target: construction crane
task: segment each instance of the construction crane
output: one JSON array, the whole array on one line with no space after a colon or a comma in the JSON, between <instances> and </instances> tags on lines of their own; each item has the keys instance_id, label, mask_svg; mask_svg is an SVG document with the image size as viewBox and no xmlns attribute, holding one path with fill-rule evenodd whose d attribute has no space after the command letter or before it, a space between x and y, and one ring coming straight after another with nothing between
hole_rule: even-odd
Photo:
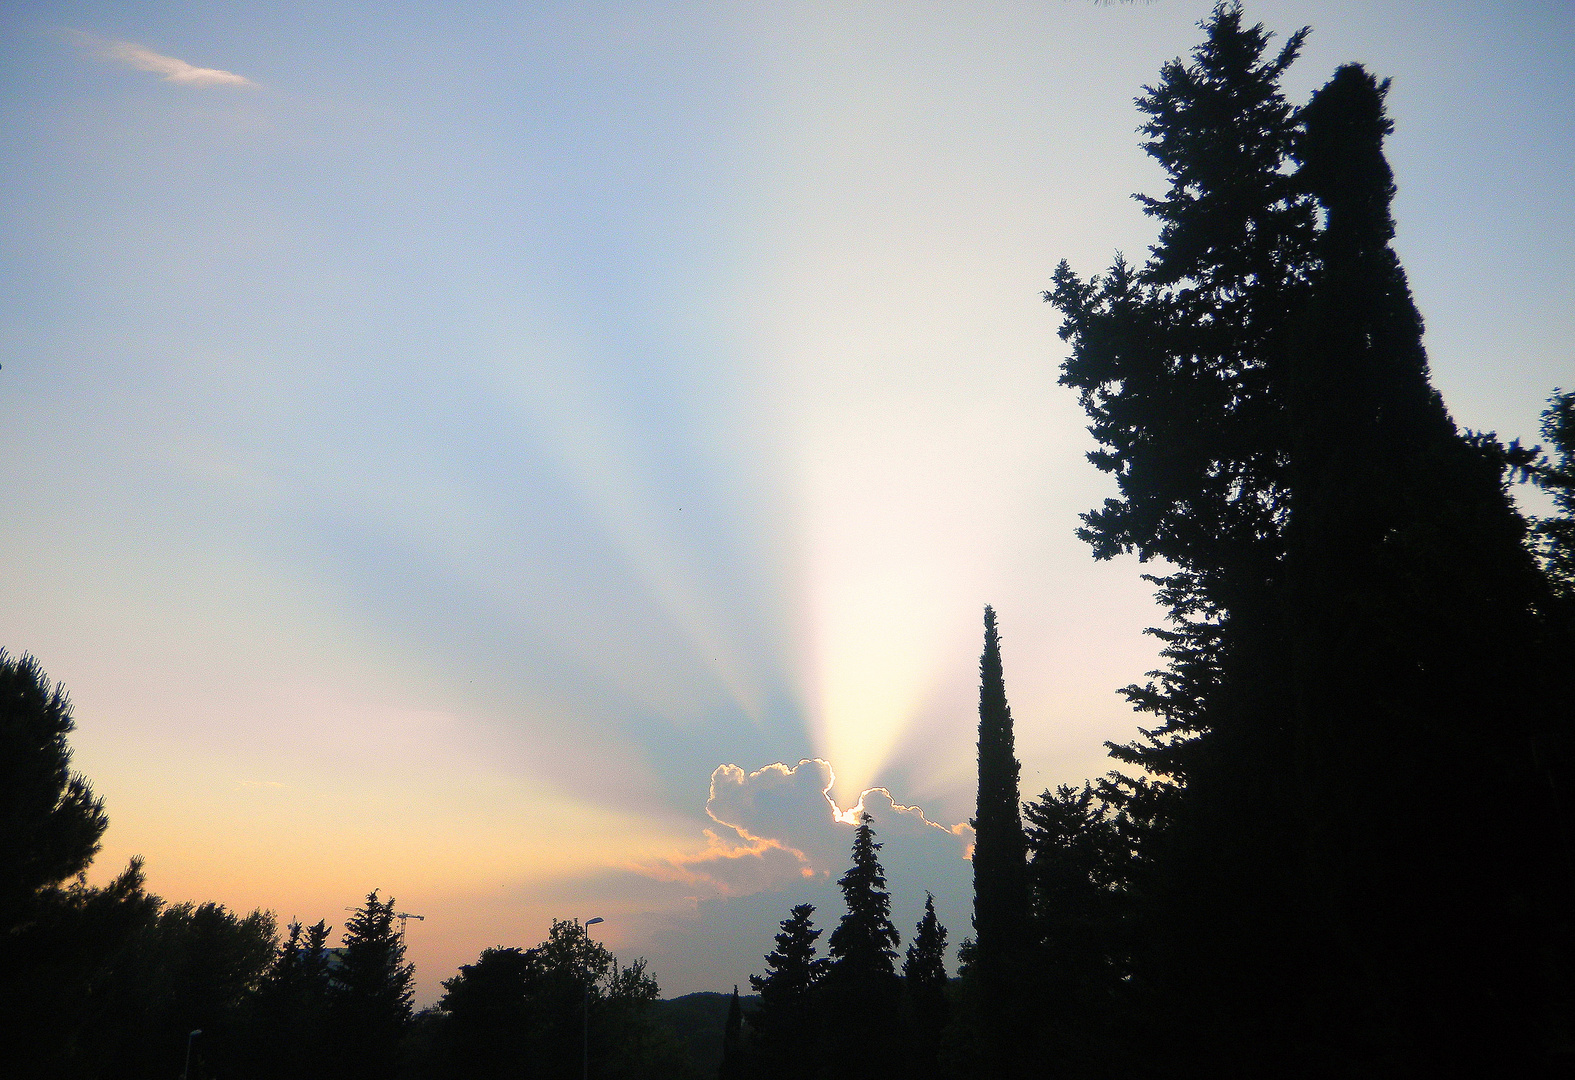
<instances>
[{"instance_id":1,"label":"construction crane","mask_svg":"<svg viewBox=\"0 0 1575 1080\"><path fill-rule=\"evenodd\" d=\"M400 920L400 928L399 932L402 940L404 938L408 920L413 919L424 922L425 916L423 915L405 912L393 912L392 916ZM347 906L343 910L354 912L360 911L361 907Z\"/></svg>"}]
</instances>

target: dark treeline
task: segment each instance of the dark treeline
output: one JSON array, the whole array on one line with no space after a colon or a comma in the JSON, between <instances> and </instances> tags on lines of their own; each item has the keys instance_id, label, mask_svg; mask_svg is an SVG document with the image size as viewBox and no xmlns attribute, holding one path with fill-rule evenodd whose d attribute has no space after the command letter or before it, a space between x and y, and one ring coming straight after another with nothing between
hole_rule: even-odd
<instances>
[{"instance_id":1,"label":"dark treeline","mask_svg":"<svg viewBox=\"0 0 1575 1080\"><path fill-rule=\"evenodd\" d=\"M527 1076L567 1080L584 1075L680 1080L705 1075L654 1011L659 988L639 960L624 967L576 922L554 921L547 940L532 948L491 948L447 982L438 1006L415 1014L412 1005L413 966L405 960L403 926L394 901L372 892L347 920L336 946L327 921L278 929L273 915L258 910L242 917L215 903L168 904L145 890L138 860L103 888L84 879L109 821L101 801L70 765L71 706L63 688L52 684L31 657L13 658L0 651L0 987L0 1074L79 1080L391 1080L401 1077Z\"/></svg>"},{"instance_id":2,"label":"dark treeline","mask_svg":"<svg viewBox=\"0 0 1575 1080\"><path fill-rule=\"evenodd\" d=\"M1575 660L1571 591L1572 395L1556 392L1544 421L1547 454L1458 429L1430 381L1421 320L1392 244L1394 179L1384 155L1387 84L1357 65L1344 66L1300 108L1285 100L1280 83L1307 36L1297 31L1279 48L1233 4L1219 6L1190 60L1170 63L1139 99L1147 151L1163 166L1170 189L1140 202L1161 228L1147 261L1084 280L1062 263L1049 293L1071 348L1060 381L1079 392L1099 448L1089 457L1119 488L1079 531L1101 559L1131 552L1164 568L1151 577L1169 614L1161 669L1124 692L1153 721L1138 742L1111 750L1126 769L1082 788L1048 792L1026 808L1032 912L1031 970L991 1011L1033 1004L1017 1064L1070 1075L1543 1076L1570 1069L1575 725L1567 682ZM1517 512L1508 488L1528 478L1551 491L1561 515L1538 523Z\"/></svg>"},{"instance_id":3,"label":"dark treeline","mask_svg":"<svg viewBox=\"0 0 1575 1080\"><path fill-rule=\"evenodd\" d=\"M1575 1073L1575 540L1575 392L1553 391L1536 449L1458 428L1430 380L1421 321L1395 250L1385 82L1350 64L1298 106L1280 88L1308 33L1294 32L1279 47L1235 5L1218 6L1190 59L1170 62L1139 98L1146 149L1165 170L1167 191L1139 198L1160 229L1147 260L1084 279L1062 263L1048 292L1070 349L1060 381L1079 393L1098 446L1089 460L1114 478L1118 494L1084 516L1080 535L1101 559L1136 553L1166 608L1161 668L1122 692L1148 720L1109 775L1022 801L996 614L986 608L979 711L974 924L948 977L945 929L929 903L903 951L870 818L856 827L839 919L820 928L808 903L787 912L747 1005L736 990L716 1017L715 1054L723 1080L881 1074L990 1080L1036 1077L1545 1077ZM29 658L0 657L0 1048L8 1076L118 1078L191 1077L699 1076L654 1011L657 988L641 961L623 967L575 922L557 922L537 947L490 949L448 981L438 1007L414 1015L395 904L371 893L332 946L326 923L277 930L271 915L165 902L145 892L138 862L101 888L84 880L107 822L102 804L69 765L70 704ZM1529 480L1552 497L1553 516L1528 519L1510 489Z\"/></svg>"},{"instance_id":4,"label":"dark treeline","mask_svg":"<svg viewBox=\"0 0 1575 1080\"><path fill-rule=\"evenodd\" d=\"M1458 428L1431 384L1420 317L1392 244L1394 179L1384 155L1387 82L1348 64L1298 108L1280 90L1308 31L1271 50L1271 35L1225 3L1203 24L1205 41L1139 96L1146 147L1170 180L1166 193L1139 198L1160 229L1147 261L1084 279L1062 263L1048 292L1071 350L1060 381L1079 392L1098 445L1089 460L1114 477L1119 494L1084 516L1080 534L1101 560L1130 553L1161 568L1150 577L1167 612L1161 668L1123 692L1151 720L1136 743L1110 746L1120 770L1021 804L995 615L987 608L981 675L974 938L963 945L963 969L925 1014L915 1006L926 983L909 968L900 1020L892 1023L882 982L891 964L863 961L869 988L856 1020L830 991L839 957L817 970L808 907L793 910L760 981L757 1076L825 1076L875 1055L909 1075L969 1077L1542 1077L1575 1073L1575 699L1575 393L1554 390L1536 450ZM1555 516L1528 520L1510 498L1511 484L1530 480L1553 497ZM850 1047L845 1033L863 1022L866 1042Z\"/></svg>"}]
</instances>

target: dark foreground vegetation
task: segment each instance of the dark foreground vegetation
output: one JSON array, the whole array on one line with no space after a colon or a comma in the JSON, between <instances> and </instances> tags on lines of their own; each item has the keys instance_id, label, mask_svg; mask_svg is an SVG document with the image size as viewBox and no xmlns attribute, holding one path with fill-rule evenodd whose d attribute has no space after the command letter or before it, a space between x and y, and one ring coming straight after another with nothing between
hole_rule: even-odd
<instances>
[{"instance_id":1,"label":"dark foreground vegetation","mask_svg":"<svg viewBox=\"0 0 1575 1080\"><path fill-rule=\"evenodd\" d=\"M1394 250L1384 82L1351 64L1298 107L1279 88L1306 31L1271 49L1270 35L1222 4L1189 61L1173 61L1139 99L1146 148L1166 170L1168 191L1141 200L1161 230L1147 260L1086 279L1062 264L1048 293L1070 348L1060 381L1079 392L1099 448L1089 457L1119 488L1080 530L1098 558L1137 553L1168 610L1162 668L1123 692L1150 721L1137 742L1111 748L1118 772L1023 803L994 612L987 609L981 682L974 924L954 979L931 906L902 953L869 818L855 832L843 912L823 943L809 904L791 909L752 987L758 996L656 1007L657 986L639 961L623 968L574 922L558 922L538 947L491 949L449 981L438 1008L414 1016L394 905L372 893L331 948L328 926L276 928L270 915L164 902L144 892L137 863L101 889L83 883L106 819L85 781L69 772L69 705L29 659L0 659L0 1045L8 1076L171 1078L189 1058L191 1077L579 1076L748 1077L1548 1077L1575 1074L1575 392L1553 391L1537 449L1458 429L1430 382L1420 318ZM1524 481L1552 496L1554 517L1526 518L1509 496Z\"/></svg>"}]
</instances>

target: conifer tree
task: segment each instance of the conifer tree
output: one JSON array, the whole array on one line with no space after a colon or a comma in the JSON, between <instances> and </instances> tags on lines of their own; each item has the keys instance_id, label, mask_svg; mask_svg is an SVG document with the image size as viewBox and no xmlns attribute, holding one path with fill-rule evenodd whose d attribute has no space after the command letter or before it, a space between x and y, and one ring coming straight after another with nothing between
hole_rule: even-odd
<instances>
[{"instance_id":1,"label":"conifer tree","mask_svg":"<svg viewBox=\"0 0 1575 1080\"><path fill-rule=\"evenodd\" d=\"M347 922L338 968L333 972L329 1005L329 1046L338 1064L338 1076L380 1080L391 1073L403 1035L411 1019L414 966L406 962L403 936L395 926L395 900L380 901L375 889Z\"/></svg>"},{"instance_id":2,"label":"conifer tree","mask_svg":"<svg viewBox=\"0 0 1575 1080\"><path fill-rule=\"evenodd\" d=\"M1320 269L1290 402L1294 422L1289 619L1295 629L1297 741L1315 938L1311 949L1321 1022L1352 1039L1340 1052L1369 1058L1379 1070L1424 1060L1467 1071L1532 1072L1546 987L1536 969L1550 968L1548 912L1570 898L1568 876L1555 870L1557 802L1534 762L1559 757L1569 713L1544 675L1546 585L1525 545L1527 528L1504 489L1509 453L1492 438L1461 435L1430 382L1420 319L1392 244L1394 183L1382 146L1392 127L1383 107L1388 84L1349 64L1315 94L1302 114L1297 177L1326 209L1327 223L1319 238ZM1508 835L1460 794L1484 786L1495 793L1496 812L1523 824ZM1446 957L1436 945L1447 934L1453 941Z\"/></svg>"},{"instance_id":3,"label":"conifer tree","mask_svg":"<svg viewBox=\"0 0 1575 1080\"><path fill-rule=\"evenodd\" d=\"M0 865L0 933L8 934L25 925L42 892L84 871L97 853L109 819L87 780L70 769L71 752L66 738L75 727L70 703L63 686L51 684L30 655L15 661L0 650L0 788L0 831L7 839Z\"/></svg>"},{"instance_id":4,"label":"conifer tree","mask_svg":"<svg viewBox=\"0 0 1575 1080\"><path fill-rule=\"evenodd\" d=\"M75 725L65 688L52 682L30 655L15 659L0 648L0 1040L8 1067L21 1075L63 1075L96 1072L118 1033L90 1030L90 1004L112 973L112 962L157 913L160 901L144 892L141 859L136 859L106 887L90 887L81 876L95 857L109 819L87 780L72 770L68 737Z\"/></svg>"},{"instance_id":5,"label":"conifer tree","mask_svg":"<svg viewBox=\"0 0 1575 1080\"><path fill-rule=\"evenodd\" d=\"M892 1067L901 1061L901 985L895 967L900 936L890 919L890 899L878 853L883 846L875 841L871 815L864 814L855 833L850 868L839 881L848 910L828 937L829 964L822 993L826 1036L826 1059L857 1073L873 1073Z\"/></svg>"},{"instance_id":6,"label":"conifer tree","mask_svg":"<svg viewBox=\"0 0 1575 1080\"><path fill-rule=\"evenodd\" d=\"M895 963L900 936L890 920L890 897L885 888L887 882L877 854L883 845L875 842L871 815L864 814L856 830L852 851L852 865L839 881L848 910L830 934L828 951L831 958L828 977L845 984L863 987L878 985L896 977Z\"/></svg>"},{"instance_id":7,"label":"conifer tree","mask_svg":"<svg viewBox=\"0 0 1575 1080\"><path fill-rule=\"evenodd\" d=\"M909 1067L912 1074L921 1077L934 1077L940 1074L939 1050L941 1034L948 1020L947 977L945 962L947 931L939 922L934 910L933 895L927 893L925 909L906 954L902 972L905 1009L910 1033Z\"/></svg>"},{"instance_id":8,"label":"conifer tree","mask_svg":"<svg viewBox=\"0 0 1575 1080\"><path fill-rule=\"evenodd\" d=\"M743 1033L743 1014L737 985L735 984L729 1004L728 1014L725 1023L722 1050L722 1058L719 1070L719 1080L741 1080L746 1074L742 1043Z\"/></svg>"},{"instance_id":9,"label":"conifer tree","mask_svg":"<svg viewBox=\"0 0 1575 1080\"><path fill-rule=\"evenodd\" d=\"M1127 885L1139 901L1128 914L1138 965L1122 989L1145 1019L1124 1046L1148 1040L1150 1052L1202 1061L1228 1038L1244 1061L1277 1042L1284 991L1298 980L1294 957L1270 966L1262 958L1283 956L1283 926L1274 913L1294 908L1300 882L1282 844L1294 831L1295 784L1285 714L1288 645L1281 613L1290 482L1285 387L1314 266L1315 208L1287 167L1296 118L1279 85L1306 38L1301 30L1273 54L1264 27L1245 23L1239 5L1221 3L1203 24L1205 39L1188 62L1173 60L1140 99L1147 149L1169 177L1167 194L1139 200L1160 225L1159 241L1141 269L1118 259L1107 275L1084 282L1061 263L1048 299L1064 313L1061 335L1073 345L1060 381L1079 390L1099 447L1089 460L1115 476L1120 497L1085 515L1081 535L1102 559L1125 553L1167 561L1169 573L1151 578L1169 611L1170 627L1157 630L1166 663L1150 683L1124 690L1135 706L1160 718L1140 742L1111 752L1142 771L1105 788L1128 822L1145 823ZM1227 1037L1219 1031L1224 1016L1241 1019Z\"/></svg>"},{"instance_id":10,"label":"conifer tree","mask_svg":"<svg viewBox=\"0 0 1575 1080\"><path fill-rule=\"evenodd\" d=\"M1534 544L1553 590L1567 601L1575 601L1575 393L1556 390L1542 416L1541 433L1553 449L1534 472L1535 481L1553 498L1557 514L1538 520L1534 529Z\"/></svg>"},{"instance_id":11,"label":"conifer tree","mask_svg":"<svg viewBox=\"0 0 1575 1080\"><path fill-rule=\"evenodd\" d=\"M245 1063L239 1071L242 1076L270 1077L284 1075L310 1080L324 1074L324 1028L329 990L329 928L324 920L308 928L293 920L248 1011L248 1023L243 1042Z\"/></svg>"},{"instance_id":12,"label":"conifer tree","mask_svg":"<svg viewBox=\"0 0 1575 1080\"><path fill-rule=\"evenodd\" d=\"M977 1002L987 1058L997 1058L1008 1050L1019 1024L1015 1015L1021 1007L1025 982L1022 969L1031 935L1025 840L1020 813L1019 774L1012 717L1006 697L998 631L994 609L986 605L984 612L984 647L981 655L978 744L978 777L973 864L975 887L975 942L974 965L977 981Z\"/></svg>"},{"instance_id":13,"label":"conifer tree","mask_svg":"<svg viewBox=\"0 0 1575 1080\"><path fill-rule=\"evenodd\" d=\"M767 974L749 977L751 985L760 1000L749 1020L756 1036L751 1041L751 1054L762 1077L798 1077L810 1075L820 1034L819 989L830 961L816 956L816 940L823 932L812 925L813 904L795 905L775 939L775 949L765 957Z\"/></svg>"},{"instance_id":14,"label":"conifer tree","mask_svg":"<svg viewBox=\"0 0 1575 1080\"><path fill-rule=\"evenodd\" d=\"M1084 282L1062 264L1052 292L1073 349L1061 381L1080 390L1100 447L1091 460L1116 476L1120 496L1083 519L1097 557L1133 552L1174 568L1156 581L1171 612L1162 672L1127 695L1162 723L1116 756L1147 771L1107 788L1125 822L1142 825L1119 883L1131 902L1124 932L1132 964L1117 989L1148 1055L1202 1072L1402 1075L1435 1069L1536 1074L1549 1037L1547 972L1568 970L1569 873L1558 866L1561 779L1571 774L1570 707L1548 674L1567 662L1549 587L1525 551L1526 527L1505 496L1506 474L1530 455L1457 430L1429 381L1419 318L1391 246L1393 179L1383 157L1383 87L1358 67L1345 68L1297 115L1278 89L1303 35L1266 60L1267 35L1225 4L1216 7L1190 64L1175 61L1141 100L1149 149L1170 175L1169 194L1143 202L1162 227L1148 264ZM1461 793L1492 791L1493 814Z\"/></svg>"}]
</instances>

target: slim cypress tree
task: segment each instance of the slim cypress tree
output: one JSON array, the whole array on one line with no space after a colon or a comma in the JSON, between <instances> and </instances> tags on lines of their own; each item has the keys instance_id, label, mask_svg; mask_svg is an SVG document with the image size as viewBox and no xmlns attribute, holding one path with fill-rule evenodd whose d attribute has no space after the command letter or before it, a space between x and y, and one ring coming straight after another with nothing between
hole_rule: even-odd
<instances>
[{"instance_id":1,"label":"slim cypress tree","mask_svg":"<svg viewBox=\"0 0 1575 1080\"><path fill-rule=\"evenodd\" d=\"M1019 764L1015 756L1013 722L1006 697L998 631L993 607L984 609L984 647L980 662L978 781L973 862L975 889L975 949L973 962L978 984L977 1002L987 1058L1001 1060L1021 1027L1016 1020L1024 989L1022 970L1027 945L1031 940L1031 914L1026 865L1027 851L1019 800Z\"/></svg>"}]
</instances>

